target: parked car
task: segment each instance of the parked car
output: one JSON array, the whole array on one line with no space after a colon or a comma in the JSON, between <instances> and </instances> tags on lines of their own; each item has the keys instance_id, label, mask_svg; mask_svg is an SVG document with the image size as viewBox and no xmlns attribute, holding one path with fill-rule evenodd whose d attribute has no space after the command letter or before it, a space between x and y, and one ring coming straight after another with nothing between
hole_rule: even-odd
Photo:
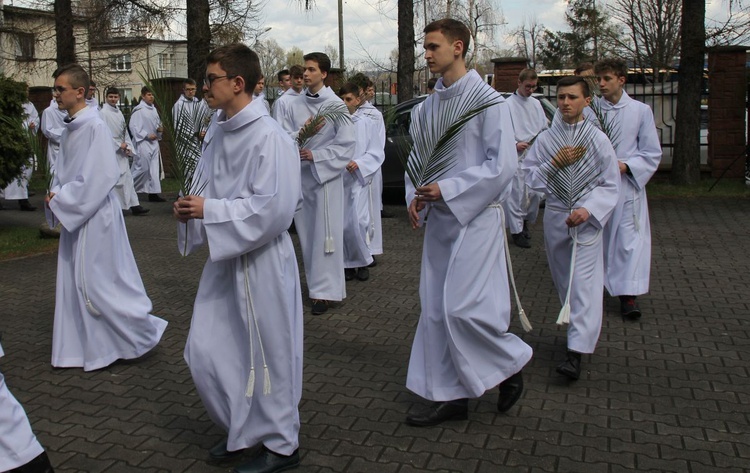
<instances>
[{"instance_id":1,"label":"parked car","mask_svg":"<svg viewBox=\"0 0 750 473\"><path fill-rule=\"evenodd\" d=\"M428 96L422 96L400 103L386 113L386 130L385 159L382 169L384 189L394 192L401 191L402 199L405 185L404 178L404 169L399 155L404 153L411 141L408 131L411 118L411 112L414 107L425 100ZM541 102L549 124L556 110L555 106L541 94L533 94L533 97ZM507 98L513 93L502 93L503 97Z\"/></svg>"}]
</instances>

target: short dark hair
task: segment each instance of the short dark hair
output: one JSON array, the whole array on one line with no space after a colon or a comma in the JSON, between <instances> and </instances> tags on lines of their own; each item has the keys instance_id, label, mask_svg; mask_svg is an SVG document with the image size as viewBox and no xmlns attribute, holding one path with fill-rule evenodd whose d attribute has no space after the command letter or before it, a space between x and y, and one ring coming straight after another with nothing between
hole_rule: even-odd
<instances>
[{"instance_id":1,"label":"short dark hair","mask_svg":"<svg viewBox=\"0 0 750 473\"><path fill-rule=\"evenodd\" d=\"M207 64L217 64L226 72L228 76L238 77L242 77L245 82L244 92L252 94L258 82L262 76L259 59L257 54L244 44L239 43L235 43L219 47L212 51L207 58Z\"/></svg>"},{"instance_id":2,"label":"short dark hair","mask_svg":"<svg viewBox=\"0 0 750 473\"><path fill-rule=\"evenodd\" d=\"M585 62L580 64L579 64L574 71L574 75L581 75L582 72L588 70L593 70L594 68L594 64L590 62Z\"/></svg>"},{"instance_id":3,"label":"short dark hair","mask_svg":"<svg viewBox=\"0 0 750 473\"><path fill-rule=\"evenodd\" d=\"M576 76L567 76L562 78L557 81L557 88L563 87L567 87L579 84L583 93L584 97L590 97L591 93L590 92L589 82L584 77L575 75Z\"/></svg>"},{"instance_id":4,"label":"short dark hair","mask_svg":"<svg viewBox=\"0 0 750 473\"><path fill-rule=\"evenodd\" d=\"M143 86L141 89L141 95L144 95L148 93L152 93L153 95L153 91L147 86Z\"/></svg>"},{"instance_id":5,"label":"short dark hair","mask_svg":"<svg viewBox=\"0 0 750 473\"><path fill-rule=\"evenodd\" d=\"M330 59L326 53L320 52L313 52L304 55L303 58L304 61L313 61L317 63L320 70L326 73L330 72L331 67L331 63Z\"/></svg>"},{"instance_id":6,"label":"short dark hair","mask_svg":"<svg viewBox=\"0 0 750 473\"><path fill-rule=\"evenodd\" d=\"M459 21L451 18L446 18L434 21L426 26L423 31L425 34L433 32L441 32L445 37L451 41L462 40L463 46L462 57L465 57L470 46L471 39L471 35L470 31L466 25Z\"/></svg>"},{"instance_id":7,"label":"short dark hair","mask_svg":"<svg viewBox=\"0 0 750 473\"><path fill-rule=\"evenodd\" d=\"M108 87L105 92L105 96L114 94L119 95L120 95L119 89L115 87Z\"/></svg>"},{"instance_id":8,"label":"short dark hair","mask_svg":"<svg viewBox=\"0 0 750 473\"><path fill-rule=\"evenodd\" d=\"M431 90L434 89L436 84L438 80L438 78L433 77L429 79L427 83L427 89Z\"/></svg>"},{"instance_id":9,"label":"short dark hair","mask_svg":"<svg viewBox=\"0 0 750 473\"><path fill-rule=\"evenodd\" d=\"M363 73L359 72L349 78L349 82L356 84L360 89L364 90L373 84L371 79L370 79Z\"/></svg>"},{"instance_id":10,"label":"short dark hair","mask_svg":"<svg viewBox=\"0 0 750 473\"><path fill-rule=\"evenodd\" d=\"M192 85L197 86L197 82L194 79L190 78L186 78L183 82L183 87L188 85Z\"/></svg>"},{"instance_id":11,"label":"short dark hair","mask_svg":"<svg viewBox=\"0 0 750 473\"><path fill-rule=\"evenodd\" d=\"M84 88L88 92L90 85L90 79L88 74L83 67L76 63L72 63L60 67L52 74L55 79L66 74L71 85L75 88Z\"/></svg>"},{"instance_id":12,"label":"short dark hair","mask_svg":"<svg viewBox=\"0 0 750 473\"><path fill-rule=\"evenodd\" d=\"M342 86L339 91L339 96L341 97L346 94L351 93L357 96L361 93L362 89L359 85L353 82L349 81Z\"/></svg>"},{"instance_id":13,"label":"short dark hair","mask_svg":"<svg viewBox=\"0 0 750 473\"><path fill-rule=\"evenodd\" d=\"M626 62L624 60L615 58L607 58L599 61L595 64L594 69L595 73L598 75L605 72L611 72L620 77L627 77L628 70Z\"/></svg>"},{"instance_id":14,"label":"short dark hair","mask_svg":"<svg viewBox=\"0 0 750 473\"><path fill-rule=\"evenodd\" d=\"M300 65L292 65L289 70L291 77L303 77L304 73L304 67Z\"/></svg>"},{"instance_id":15,"label":"short dark hair","mask_svg":"<svg viewBox=\"0 0 750 473\"><path fill-rule=\"evenodd\" d=\"M95 87L97 86L96 82L92 79L90 81L90 87Z\"/></svg>"},{"instance_id":16,"label":"short dark hair","mask_svg":"<svg viewBox=\"0 0 750 473\"><path fill-rule=\"evenodd\" d=\"M530 68L527 68L522 70L519 74L519 79L518 77L519 82L525 82L523 81L538 79L538 75L536 71L535 70Z\"/></svg>"},{"instance_id":17,"label":"short dark hair","mask_svg":"<svg viewBox=\"0 0 750 473\"><path fill-rule=\"evenodd\" d=\"M290 75L290 71L287 69L283 69L277 73L277 78L280 82L282 80L283 76Z\"/></svg>"}]
</instances>

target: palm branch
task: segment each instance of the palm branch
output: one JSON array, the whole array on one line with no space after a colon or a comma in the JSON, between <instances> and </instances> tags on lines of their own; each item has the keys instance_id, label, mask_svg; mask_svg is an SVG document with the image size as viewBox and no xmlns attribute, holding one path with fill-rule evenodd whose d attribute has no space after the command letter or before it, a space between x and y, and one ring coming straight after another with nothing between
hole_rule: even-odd
<instances>
[{"instance_id":1,"label":"palm branch","mask_svg":"<svg viewBox=\"0 0 750 473\"><path fill-rule=\"evenodd\" d=\"M603 100L598 84L595 78L591 76L587 76L585 79L589 86L590 91L592 95L592 99L589 106L593 112L597 120L599 127L609 139L613 146L615 148L619 137L619 127L617 127L613 120L610 119L607 114L602 108L601 100Z\"/></svg>"},{"instance_id":2,"label":"palm branch","mask_svg":"<svg viewBox=\"0 0 750 473\"><path fill-rule=\"evenodd\" d=\"M180 192L183 196L194 195L200 195L206 188L208 181L204 176L204 170L199 164L201 149L200 141L194 136L194 123L204 123L206 117L209 113L205 108L195 106L192 114L183 106L179 117L172 117L169 90L166 86L151 81L148 77L154 77L154 72L149 66L146 77L141 73L141 78L154 95L156 107L161 111L163 134L167 137L165 141L173 158L171 169L180 186ZM183 257L187 255L188 231L189 226L185 223L185 245L182 252Z\"/></svg>"},{"instance_id":3,"label":"palm branch","mask_svg":"<svg viewBox=\"0 0 750 473\"><path fill-rule=\"evenodd\" d=\"M575 209L578 202L595 188L602 173L601 164L597 154L589 150L594 137L597 132L595 126L586 120L582 120L569 127L562 123L555 124L547 133L550 139L549 148L543 148L540 154L549 158L539 167L545 179L548 191L557 198L570 214ZM579 242L578 237L577 227L572 227L573 244L567 293L566 298L557 321L558 326L570 322L570 295L575 267L576 254L578 245L591 245L598 236L588 242Z\"/></svg>"},{"instance_id":4,"label":"palm branch","mask_svg":"<svg viewBox=\"0 0 750 473\"><path fill-rule=\"evenodd\" d=\"M343 103L331 102L321 107L315 115L311 117L300 130L297 137L298 148L302 149L312 137L316 135L322 125L329 121L336 127L352 123L349 111Z\"/></svg>"},{"instance_id":5,"label":"palm branch","mask_svg":"<svg viewBox=\"0 0 750 473\"><path fill-rule=\"evenodd\" d=\"M541 168L545 178L548 190L571 212L579 200L593 190L601 173L600 163L595 153L589 153L588 149L597 129L587 121L583 120L570 127L562 125L550 128L548 132L551 149L545 150L549 155L548 160L542 164Z\"/></svg>"},{"instance_id":6,"label":"palm branch","mask_svg":"<svg viewBox=\"0 0 750 473\"><path fill-rule=\"evenodd\" d=\"M414 187L418 188L436 181L455 165L456 149L461 132L467 123L485 110L501 102L501 97L484 84L467 84L457 96L443 102L440 107L429 107L421 106L415 110L410 131L413 142L409 147L409 152L398 153L407 175Z\"/></svg>"}]
</instances>

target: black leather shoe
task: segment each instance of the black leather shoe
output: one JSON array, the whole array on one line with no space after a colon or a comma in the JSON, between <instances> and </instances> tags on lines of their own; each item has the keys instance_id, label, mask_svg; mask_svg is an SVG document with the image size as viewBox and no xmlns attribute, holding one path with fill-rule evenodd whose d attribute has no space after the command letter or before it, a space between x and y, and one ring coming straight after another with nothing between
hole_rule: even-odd
<instances>
[{"instance_id":1,"label":"black leather shoe","mask_svg":"<svg viewBox=\"0 0 750 473\"><path fill-rule=\"evenodd\" d=\"M642 314L640 309L637 304L635 296L619 296L620 301L621 315L623 318L627 318L632 320L636 320L640 318Z\"/></svg>"},{"instance_id":2,"label":"black leather shoe","mask_svg":"<svg viewBox=\"0 0 750 473\"><path fill-rule=\"evenodd\" d=\"M498 412L506 412L520 399L524 386L522 374L520 370L519 372L508 378L499 385L499 395L497 405Z\"/></svg>"},{"instance_id":3,"label":"black leather shoe","mask_svg":"<svg viewBox=\"0 0 750 473\"><path fill-rule=\"evenodd\" d=\"M328 310L328 301L324 300L314 299L312 300L311 311L312 315L320 315L324 313Z\"/></svg>"},{"instance_id":4,"label":"black leather shoe","mask_svg":"<svg viewBox=\"0 0 750 473\"><path fill-rule=\"evenodd\" d=\"M235 451L227 451L227 439L225 438L212 447L209 451L209 455L212 460L217 461L223 461L235 458L243 454L246 449L242 449Z\"/></svg>"},{"instance_id":5,"label":"black leather shoe","mask_svg":"<svg viewBox=\"0 0 750 473\"><path fill-rule=\"evenodd\" d=\"M373 256L373 261L368 266L368 268L377 266L377 262L375 256Z\"/></svg>"},{"instance_id":6,"label":"black leather shoe","mask_svg":"<svg viewBox=\"0 0 750 473\"><path fill-rule=\"evenodd\" d=\"M130 208L132 215L136 216L143 215L147 214L150 210L145 208L140 205L136 206L134 206Z\"/></svg>"},{"instance_id":7,"label":"black leather shoe","mask_svg":"<svg viewBox=\"0 0 750 473\"><path fill-rule=\"evenodd\" d=\"M9 471L8 473L54 473L54 470L45 451L26 464Z\"/></svg>"},{"instance_id":8,"label":"black leather shoe","mask_svg":"<svg viewBox=\"0 0 750 473\"><path fill-rule=\"evenodd\" d=\"M248 462L238 466L233 469L233 473L271 473L284 471L298 467L300 463L299 453L297 449L291 455L287 456L280 455L273 452L264 447L261 453Z\"/></svg>"},{"instance_id":9,"label":"black leather shoe","mask_svg":"<svg viewBox=\"0 0 750 473\"><path fill-rule=\"evenodd\" d=\"M581 366L581 354L573 351L567 351L567 359L556 368L557 373L564 375L573 380L578 380L580 376Z\"/></svg>"},{"instance_id":10,"label":"black leather shoe","mask_svg":"<svg viewBox=\"0 0 750 473\"><path fill-rule=\"evenodd\" d=\"M446 421L453 420L466 420L468 417L468 399L459 399L459 400L443 402L435 402L430 406L415 414L407 415L406 422L408 425L421 427L438 425Z\"/></svg>"},{"instance_id":11,"label":"black leather shoe","mask_svg":"<svg viewBox=\"0 0 750 473\"><path fill-rule=\"evenodd\" d=\"M369 278L369 269L366 267L361 267L357 269L356 278L360 281L367 281Z\"/></svg>"},{"instance_id":12,"label":"black leather shoe","mask_svg":"<svg viewBox=\"0 0 750 473\"><path fill-rule=\"evenodd\" d=\"M512 239L515 245L522 248L531 248L530 240L526 238L523 234L524 233L515 233L517 234L512 234Z\"/></svg>"},{"instance_id":13,"label":"black leather shoe","mask_svg":"<svg viewBox=\"0 0 750 473\"><path fill-rule=\"evenodd\" d=\"M350 281L354 279L356 275L357 271L355 268L346 268L344 269L345 281Z\"/></svg>"},{"instance_id":14,"label":"black leather shoe","mask_svg":"<svg viewBox=\"0 0 750 473\"><path fill-rule=\"evenodd\" d=\"M157 194L148 194L148 198L149 202L166 202L166 199L165 199Z\"/></svg>"}]
</instances>

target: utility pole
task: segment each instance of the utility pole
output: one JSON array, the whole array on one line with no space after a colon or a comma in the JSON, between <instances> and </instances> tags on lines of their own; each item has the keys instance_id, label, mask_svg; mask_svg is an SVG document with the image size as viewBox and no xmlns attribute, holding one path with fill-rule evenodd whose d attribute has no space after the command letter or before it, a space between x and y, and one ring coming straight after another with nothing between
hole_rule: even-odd
<instances>
[{"instance_id":1,"label":"utility pole","mask_svg":"<svg viewBox=\"0 0 750 473\"><path fill-rule=\"evenodd\" d=\"M344 45L343 22L343 0L338 0L338 19L339 41L339 68L343 70L344 68Z\"/></svg>"}]
</instances>

